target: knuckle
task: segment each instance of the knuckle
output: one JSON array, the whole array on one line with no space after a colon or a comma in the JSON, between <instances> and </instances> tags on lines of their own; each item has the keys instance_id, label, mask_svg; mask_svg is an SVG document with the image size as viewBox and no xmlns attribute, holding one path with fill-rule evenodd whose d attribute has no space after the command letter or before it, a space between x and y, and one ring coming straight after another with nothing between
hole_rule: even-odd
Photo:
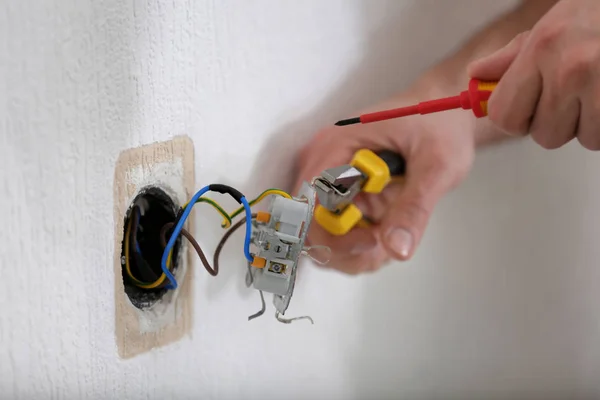
<instances>
[{"instance_id":1,"label":"knuckle","mask_svg":"<svg viewBox=\"0 0 600 400\"><path fill-rule=\"evenodd\" d=\"M502 110L501 107L493 107L490 108L488 117L491 123L498 129L508 134L515 136L521 136L527 134L523 130L519 123L514 119L509 117L510 113Z\"/></svg>"},{"instance_id":2,"label":"knuckle","mask_svg":"<svg viewBox=\"0 0 600 400\"><path fill-rule=\"evenodd\" d=\"M565 62L559 67L556 79L556 83L559 90L562 93L569 90L576 90L580 89L586 85L590 77L595 73L595 69L600 59L600 51L589 46L578 46L569 52Z\"/></svg>"},{"instance_id":3,"label":"knuckle","mask_svg":"<svg viewBox=\"0 0 600 400\"><path fill-rule=\"evenodd\" d=\"M547 150L552 150L560 148L565 142L556 139L553 135L549 134L545 131L535 130L537 131L532 132L531 135L533 139L538 145Z\"/></svg>"},{"instance_id":4,"label":"knuckle","mask_svg":"<svg viewBox=\"0 0 600 400\"><path fill-rule=\"evenodd\" d=\"M600 151L600 132L598 132L598 133L594 135L595 134L578 135L577 138L578 142L585 148L592 151Z\"/></svg>"},{"instance_id":5,"label":"knuckle","mask_svg":"<svg viewBox=\"0 0 600 400\"><path fill-rule=\"evenodd\" d=\"M528 30L526 31L524 31L516 35L513 41L518 44L521 45L526 42L530 35L530 31Z\"/></svg>"},{"instance_id":6,"label":"knuckle","mask_svg":"<svg viewBox=\"0 0 600 400\"><path fill-rule=\"evenodd\" d=\"M539 28L535 33L533 37L532 44L534 53L545 53L549 51L554 49L557 43L565 32L567 28L565 23L556 22L552 24L547 24Z\"/></svg>"},{"instance_id":7,"label":"knuckle","mask_svg":"<svg viewBox=\"0 0 600 400\"><path fill-rule=\"evenodd\" d=\"M593 151L600 151L600 141L596 140L586 146L587 149Z\"/></svg>"},{"instance_id":8,"label":"knuckle","mask_svg":"<svg viewBox=\"0 0 600 400\"><path fill-rule=\"evenodd\" d=\"M408 224L413 225L420 224L424 220L428 218L431 212L430 207L426 206L425 202L421 199L417 198L412 198L403 202L401 210L405 219Z\"/></svg>"},{"instance_id":9,"label":"knuckle","mask_svg":"<svg viewBox=\"0 0 600 400\"><path fill-rule=\"evenodd\" d=\"M494 125L500 129L505 130L504 127L505 123L505 119L502 112L499 108L500 107L490 107L488 114L488 118L490 122L492 122Z\"/></svg>"},{"instance_id":10,"label":"knuckle","mask_svg":"<svg viewBox=\"0 0 600 400\"><path fill-rule=\"evenodd\" d=\"M366 254L361 257L359 261L362 266L362 271L366 273L376 272L382 269L390 259L390 257L384 247L378 247L377 251Z\"/></svg>"},{"instance_id":11,"label":"knuckle","mask_svg":"<svg viewBox=\"0 0 600 400\"><path fill-rule=\"evenodd\" d=\"M364 272L369 273L371 273L379 271L381 269L382 265L381 263L378 263L374 261L370 261L366 263L364 267Z\"/></svg>"},{"instance_id":12,"label":"knuckle","mask_svg":"<svg viewBox=\"0 0 600 400\"><path fill-rule=\"evenodd\" d=\"M572 59L574 72L578 72L588 74L595 71L598 61L600 61L600 50L596 44L591 45L586 43L585 45L581 45L575 48L570 55L570 59Z\"/></svg>"}]
</instances>

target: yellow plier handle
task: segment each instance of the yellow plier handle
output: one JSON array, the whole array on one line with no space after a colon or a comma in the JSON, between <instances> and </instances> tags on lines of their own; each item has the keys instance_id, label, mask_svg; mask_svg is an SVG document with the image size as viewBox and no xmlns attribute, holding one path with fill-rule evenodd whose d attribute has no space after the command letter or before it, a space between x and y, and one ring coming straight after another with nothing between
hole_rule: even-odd
<instances>
[{"instance_id":1,"label":"yellow plier handle","mask_svg":"<svg viewBox=\"0 0 600 400\"><path fill-rule=\"evenodd\" d=\"M362 181L360 185L360 192L375 194L381 193L389 183L396 178L400 178L404 176L406 171L406 163L404 158L400 154L387 150L376 152L366 149L362 149L357 151L349 165L357 169L362 175ZM327 208L320 204L315 208L315 219L319 225L332 235L339 236L347 234L350 230L356 226L360 226L365 224L365 220L361 211L353 203L349 202L343 209L336 209L336 207ZM343 202L348 202L347 197ZM344 196L340 196L341 201Z\"/></svg>"}]
</instances>

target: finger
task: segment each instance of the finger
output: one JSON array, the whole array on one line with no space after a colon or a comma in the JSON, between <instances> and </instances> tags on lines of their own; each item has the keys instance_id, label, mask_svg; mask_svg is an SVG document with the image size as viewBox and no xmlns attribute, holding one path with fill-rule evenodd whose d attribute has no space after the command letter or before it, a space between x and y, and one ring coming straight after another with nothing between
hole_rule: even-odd
<instances>
[{"instance_id":1,"label":"finger","mask_svg":"<svg viewBox=\"0 0 600 400\"><path fill-rule=\"evenodd\" d=\"M381 259L385 254L372 228L354 228L344 236L332 236L314 221L311 225L307 241L309 246L326 246L330 248L330 251L317 248L311 250L311 255L318 260L330 259L326 266L349 273L356 273L373 269L377 266Z\"/></svg>"},{"instance_id":2,"label":"finger","mask_svg":"<svg viewBox=\"0 0 600 400\"><path fill-rule=\"evenodd\" d=\"M364 216L375 223L379 223L386 215L390 207L395 201L401 193L403 189L403 184L399 182L391 182L381 193L377 194L360 193L355 199L354 204L360 209Z\"/></svg>"},{"instance_id":3,"label":"finger","mask_svg":"<svg viewBox=\"0 0 600 400\"><path fill-rule=\"evenodd\" d=\"M371 251L377 244L377 239L372 228L356 228L341 236L333 236L326 231L316 222L311 224L308 238L310 245L321 245L328 246L331 250L333 254L341 254L358 255L365 252Z\"/></svg>"},{"instance_id":4,"label":"finger","mask_svg":"<svg viewBox=\"0 0 600 400\"><path fill-rule=\"evenodd\" d=\"M546 85L543 90L532 121L530 129L530 133L535 142L544 148L549 149L556 149L567 143L575 137L577 133L577 128L580 112L580 105L577 98L573 98L569 99L561 98L561 94L557 91L553 85Z\"/></svg>"},{"instance_id":5,"label":"finger","mask_svg":"<svg viewBox=\"0 0 600 400\"><path fill-rule=\"evenodd\" d=\"M596 151L600 150L600 85L597 91L590 90L587 96L582 99L581 106L581 110L578 127L577 138L581 145L587 149Z\"/></svg>"},{"instance_id":6,"label":"finger","mask_svg":"<svg viewBox=\"0 0 600 400\"><path fill-rule=\"evenodd\" d=\"M529 35L529 30L518 35L509 43L506 46L490 55L472 62L468 67L468 74L472 77L484 80L499 80L508 69L518 54Z\"/></svg>"},{"instance_id":7,"label":"finger","mask_svg":"<svg viewBox=\"0 0 600 400\"><path fill-rule=\"evenodd\" d=\"M521 51L500 80L490 98L488 106L488 113L490 121L507 134L524 136L529 132L530 124L542 90L542 77L530 52L526 48Z\"/></svg>"},{"instance_id":8,"label":"finger","mask_svg":"<svg viewBox=\"0 0 600 400\"><path fill-rule=\"evenodd\" d=\"M325 266L348 274L354 275L364 273L373 272L379 270L390 258L385 248L380 243L372 250L357 256L345 255L341 255Z\"/></svg>"},{"instance_id":9,"label":"finger","mask_svg":"<svg viewBox=\"0 0 600 400\"><path fill-rule=\"evenodd\" d=\"M417 246L421 239L434 207L442 196L450 187L450 181L441 163L429 169L417 169L418 173L413 176L407 176L406 185L392 204L381 224L380 229L383 244L393 257L400 260L406 260L412 257Z\"/></svg>"}]
</instances>

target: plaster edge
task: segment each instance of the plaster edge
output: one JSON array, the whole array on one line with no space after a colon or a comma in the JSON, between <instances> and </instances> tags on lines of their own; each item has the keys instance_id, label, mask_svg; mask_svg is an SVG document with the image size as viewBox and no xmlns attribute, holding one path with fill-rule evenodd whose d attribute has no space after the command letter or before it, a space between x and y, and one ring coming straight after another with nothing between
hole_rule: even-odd
<instances>
[{"instance_id":1,"label":"plaster edge","mask_svg":"<svg viewBox=\"0 0 600 400\"><path fill-rule=\"evenodd\" d=\"M115 165L114 184L114 257L115 335L118 354L123 359L128 359L149 351L154 348L162 347L175 342L187 335L191 335L193 312L193 256L191 247L186 245L183 249L181 260L185 265L185 278L178 288L179 293L173 298L175 314L174 320L153 332L143 332L139 311L132 305L124 291L123 281L121 277L121 244L123 228L123 217L132 198L143 185L137 185L126 178L134 168L148 169L158 163L174 163L178 159L182 169L180 178L186 200L191 196L195 186L194 148L192 140L187 136L178 136L168 141L153 143L121 152ZM193 219L186 221L186 230L194 231ZM186 201L178 198L179 202Z\"/></svg>"}]
</instances>

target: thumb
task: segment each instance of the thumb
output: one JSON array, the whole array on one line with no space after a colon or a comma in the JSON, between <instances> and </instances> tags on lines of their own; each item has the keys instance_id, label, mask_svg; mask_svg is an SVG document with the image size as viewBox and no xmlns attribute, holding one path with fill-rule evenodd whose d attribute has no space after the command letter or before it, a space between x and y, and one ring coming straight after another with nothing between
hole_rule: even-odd
<instances>
[{"instance_id":1,"label":"thumb","mask_svg":"<svg viewBox=\"0 0 600 400\"><path fill-rule=\"evenodd\" d=\"M468 67L469 76L484 80L499 80L508 69L518 54L525 43L529 35L529 31L526 31L519 34L509 43L506 46L492 54L472 62Z\"/></svg>"},{"instance_id":2,"label":"thumb","mask_svg":"<svg viewBox=\"0 0 600 400\"><path fill-rule=\"evenodd\" d=\"M406 185L395 191L398 195L393 201L392 205L381 222L380 229L383 245L393 258L400 260L407 260L411 258L422 237L434 208L449 186L445 184L443 173L437 174L432 171L427 176L407 177Z\"/></svg>"}]
</instances>

